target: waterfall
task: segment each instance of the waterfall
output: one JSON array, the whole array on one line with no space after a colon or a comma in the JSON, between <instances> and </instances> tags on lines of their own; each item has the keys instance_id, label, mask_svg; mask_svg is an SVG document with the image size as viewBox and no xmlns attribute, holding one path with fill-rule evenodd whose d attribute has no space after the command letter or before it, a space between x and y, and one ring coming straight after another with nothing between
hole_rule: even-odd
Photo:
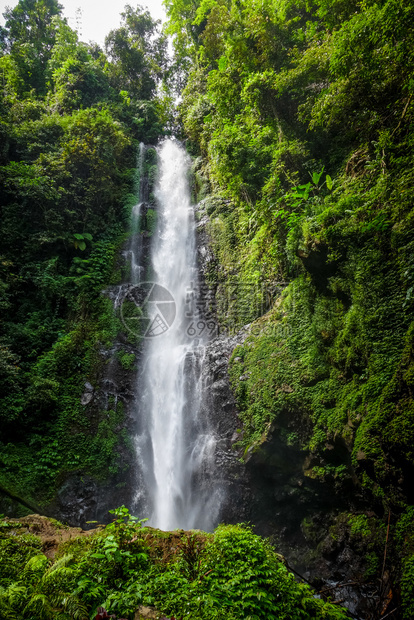
<instances>
[{"instance_id":1,"label":"waterfall","mask_svg":"<svg viewBox=\"0 0 414 620\"><path fill-rule=\"evenodd\" d=\"M143 257L144 245L142 241L141 228L141 222L142 208L145 202L148 198L148 184L144 172L144 161L146 148L144 144L140 142L137 163L137 168L136 193L138 202L132 208L131 216L130 237L128 246L123 253L124 258L129 267L129 276L127 280L107 291L109 295L113 300L115 309L118 310L122 305L125 300L126 290L129 285L137 285L141 280L143 269Z\"/></svg>"},{"instance_id":2,"label":"waterfall","mask_svg":"<svg viewBox=\"0 0 414 620\"><path fill-rule=\"evenodd\" d=\"M146 185L144 172L143 168L145 151L145 145L141 142L139 147L138 168L138 203L133 207L131 217L131 234L129 250L131 275L130 280L132 284L137 284L141 281L142 267L142 245L140 232L140 222L141 210L143 202L147 197L146 194Z\"/></svg>"},{"instance_id":3,"label":"waterfall","mask_svg":"<svg viewBox=\"0 0 414 620\"><path fill-rule=\"evenodd\" d=\"M142 279L135 254L131 266L131 280L133 284L139 283L134 294L135 303L140 309L130 319L140 325L142 356L136 386L137 433L135 443L140 476L137 486L135 509L143 516L149 516L149 524L162 529L191 528L211 529L216 523L219 491L214 487L215 438L201 412L202 390L201 368L206 340L204 323L197 314L192 303L198 285L194 214L191 204L188 180L189 159L183 148L174 140L166 140L158 150L159 166L159 179L156 191L157 219L151 238L148 282Z\"/></svg>"}]
</instances>

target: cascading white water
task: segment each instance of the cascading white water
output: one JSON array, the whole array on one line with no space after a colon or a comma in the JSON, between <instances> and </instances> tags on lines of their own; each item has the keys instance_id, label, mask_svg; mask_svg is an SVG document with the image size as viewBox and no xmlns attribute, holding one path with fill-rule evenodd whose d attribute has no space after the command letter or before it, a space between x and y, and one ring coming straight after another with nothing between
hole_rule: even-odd
<instances>
[{"instance_id":1,"label":"cascading white water","mask_svg":"<svg viewBox=\"0 0 414 620\"><path fill-rule=\"evenodd\" d=\"M140 465L151 525L162 529L195 528L211 529L214 524L216 498L212 488L207 489L202 479L214 466L215 440L200 415L201 384L200 369L204 349L202 341L191 337L192 332L187 330L189 323L187 298L197 279L194 214L191 206L187 175L190 161L183 148L176 141L166 140L159 150L159 181L156 194L158 221L151 248L152 280L169 291L174 299L176 312L174 321L167 331L144 342L142 367L137 384L139 432L136 438L137 454ZM142 496L142 490L138 489L138 496Z\"/></svg>"},{"instance_id":2,"label":"cascading white water","mask_svg":"<svg viewBox=\"0 0 414 620\"><path fill-rule=\"evenodd\" d=\"M135 237L139 237L139 225L141 212L142 202L135 204L132 210L132 230L135 231L135 235L131 237L131 246L129 251L130 255L130 263L131 275L130 279L132 284L137 284L140 282L141 278L142 267L139 263L139 258L137 255L140 249Z\"/></svg>"},{"instance_id":3,"label":"cascading white water","mask_svg":"<svg viewBox=\"0 0 414 620\"><path fill-rule=\"evenodd\" d=\"M144 198L142 189L143 181L142 183L144 157L145 153L145 145L140 143L138 162L138 167L139 181L138 196L139 202L133 207L131 217L131 232L132 232L129 251L130 257L130 263L131 275L130 279L132 284L138 284L141 279L142 269L140 252L141 254L140 231L140 221L142 202Z\"/></svg>"},{"instance_id":4,"label":"cascading white water","mask_svg":"<svg viewBox=\"0 0 414 620\"><path fill-rule=\"evenodd\" d=\"M131 216L130 237L128 247L124 252L124 257L129 264L130 272L130 276L127 281L115 286L111 292L114 304L114 307L117 311L125 298L125 286L131 284L135 285L140 282L143 269L141 262L142 256L142 241L140 227L141 213L143 202L146 197L143 188L143 168L145 153L145 145L140 142L137 163L137 177L136 192L138 201L132 208Z\"/></svg>"}]
</instances>

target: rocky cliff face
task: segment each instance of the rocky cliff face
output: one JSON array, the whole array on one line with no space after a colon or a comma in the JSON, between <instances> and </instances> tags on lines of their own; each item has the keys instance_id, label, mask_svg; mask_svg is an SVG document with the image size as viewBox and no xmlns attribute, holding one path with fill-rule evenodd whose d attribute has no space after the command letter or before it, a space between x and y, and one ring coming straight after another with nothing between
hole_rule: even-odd
<instances>
[{"instance_id":1,"label":"rocky cliff face","mask_svg":"<svg viewBox=\"0 0 414 620\"><path fill-rule=\"evenodd\" d=\"M110 447L113 464L106 479L102 480L82 472L76 472L67 477L59 488L53 513L58 519L73 526L88 527L85 522L90 521L108 522L109 516L108 511L123 504L131 505L135 478L137 476L135 455L129 437L134 435L136 422L134 414L136 367L141 351L128 342L124 333L120 332L112 348L101 352L101 376L98 375L95 389L90 383L86 383L82 399L87 408L87 414L91 424L97 429L101 423L109 423L114 437ZM135 361L133 369L128 369L122 366L120 352L134 356ZM102 445L102 450L108 450L108 446Z\"/></svg>"},{"instance_id":2,"label":"rocky cliff face","mask_svg":"<svg viewBox=\"0 0 414 620\"><path fill-rule=\"evenodd\" d=\"M233 448L239 436L239 424L234 396L229 385L228 374L228 367L229 359L234 348L244 337L243 333L233 337L222 335L215 338L207 345L202 365L202 382L203 386L202 407L202 414L208 421L209 425L214 431L216 441L214 474L221 490L221 504L217 522L239 523L248 520L248 498L250 490L244 466L240 461L238 449Z\"/></svg>"}]
</instances>

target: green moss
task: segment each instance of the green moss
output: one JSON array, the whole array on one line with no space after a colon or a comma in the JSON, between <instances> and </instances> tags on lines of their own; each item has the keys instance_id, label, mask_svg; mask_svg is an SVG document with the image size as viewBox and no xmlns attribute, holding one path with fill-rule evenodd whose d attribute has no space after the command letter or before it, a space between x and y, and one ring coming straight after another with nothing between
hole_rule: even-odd
<instances>
[{"instance_id":1,"label":"green moss","mask_svg":"<svg viewBox=\"0 0 414 620\"><path fill-rule=\"evenodd\" d=\"M403 564L403 573L401 581L401 592L403 607L403 616L404 620L408 620L414 616L414 555L412 555L404 559Z\"/></svg>"},{"instance_id":2,"label":"green moss","mask_svg":"<svg viewBox=\"0 0 414 620\"><path fill-rule=\"evenodd\" d=\"M360 535L358 536L365 537L370 536L371 530L369 525L369 521L367 516L363 514L358 515L351 515L348 522L350 526L350 532L351 536L355 536Z\"/></svg>"},{"instance_id":3,"label":"green moss","mask_svg":"<svg viewBox=\"0 0 414 620\"><path fill-rule=\"evenodd\" d=\"M312 424L312 432L306 437L301 433L302 445L314 450L322 449L328 439L339 434L348 446L354 445L354 464L362 462L361 455L375 463L377 477L386 484L383 447L386 435L402 451L407 463L412 462L412 402L409 390L411 373L412 327L405 335L403 299L392 259L384 260L382 251L373 247L368 250L351 245L348 249L347 256L336 269L335 275L326 279L323 291L312 274L299 276L290 284L271 311L253 324L250 335L242 346L237 348L232 357L230 375L244 425L244 445L249 445L260 437L270 423L281 416L290 415L292 420L289 432L295 432L305 414Z\"/></svg>"},{"instance_id":4,"label":"green moss","mask_svg":"<svg viewBox=\"0 0 414 620\"><path fill-rule=\"evenodd\" d=\"M134 353L129 353L123 349L121 349L121 350L117 352L117 358L121 365L123 369L128 370L133 370L136 361L136 357Z\"/></svg>"},{"instance_id":5,"label":"green moss","mask_svg":"<svg viewBox=\"0 0 414 620\"><path fill-rule=\"evenodd\" d=\"M158 217L157 219L157 212L153 209L148 208L146 213L145 220L145 229L151 237L153 235L156 230Z\"/></svg>"}]
</instances>

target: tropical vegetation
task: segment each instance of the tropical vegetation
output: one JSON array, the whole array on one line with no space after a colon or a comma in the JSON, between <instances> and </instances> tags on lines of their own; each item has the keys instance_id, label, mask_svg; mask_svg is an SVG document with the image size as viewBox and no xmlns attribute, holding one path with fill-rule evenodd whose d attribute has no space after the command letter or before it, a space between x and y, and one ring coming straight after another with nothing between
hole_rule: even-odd
<instances>
[{"instance_id":1,"label":"tropical vegetation","mask_svg":"<svg viewBox=\"0 0 414 620\"><path fill-rule=\"evenodd\" d=\"M126 6L121 27L108 34L105 49L83 43L62 17L57 0L23 0L5 12L6 23L0 32L0 196L2 245L0 259L0 409L1 423L0 482L5 490L47 506L68 471L104 477L117 468L116 446L126 439L115 434L123 411L115 408L107 418L90 417L80 399L85 381L99 381L99 349L112 343L119 327L103 289L121 277L117 258L125 233L136 186L136 157L138 142L153 143L170 130L184 139L193 159L193 191L207 220L214 260L206 276L216 300L216 310L222 330L231 333L251 323L249 335L232 356L229 372L241 419L237 449L245 460L274 435L303 454L305 476L328 486L337 497L352 497L356 489L367 514L346 515L350 535L372 542L366 575L384 577L383 559L368 532L381 532L397 608L407 620L413 616L414 536L413 524L414 426L414 277L413 180L414 66L413 1L383 0L166 0L169 34L173 37L174 59L168 60L166 36L144 8ZM289 596L294 596L298 617L324 617L317 601L293 582L267 546L248 530L222 527L200 547L193 536L185 544L198 561L189 566L184 546L167 569L151 559L140 533L131 550L111 533L98 533L52 571L32 539L30 552L16 551L23 582L5 583L1 595L15 615L48 595L47 583L62 574L63 593L76 590L76 600L90 612L103 602L125 615L137 604L154 602L163 612L179 615L188 603L193 617L210 618L219 603L228 606L228 618L255 617L256 595L275 617L294 617ZM257 585L248 613L231 597L249 582ZM226 303L229 288L243 285L244 294L230 308ZM239 565L238 546L246 543L252 566ZM216 560L231 550L231 574ZM172 600L172 583L181 583L183 599ZM287 594L278 608L275 586ZM57 602L50 602L61 614L73 613ZM325 607L326 618L343 612ZM123 354L125 369L134 363ZM82 591L81 576L90 581ZM314 526L303 522L304 533Z\"/></svg>"}]
</instances>

